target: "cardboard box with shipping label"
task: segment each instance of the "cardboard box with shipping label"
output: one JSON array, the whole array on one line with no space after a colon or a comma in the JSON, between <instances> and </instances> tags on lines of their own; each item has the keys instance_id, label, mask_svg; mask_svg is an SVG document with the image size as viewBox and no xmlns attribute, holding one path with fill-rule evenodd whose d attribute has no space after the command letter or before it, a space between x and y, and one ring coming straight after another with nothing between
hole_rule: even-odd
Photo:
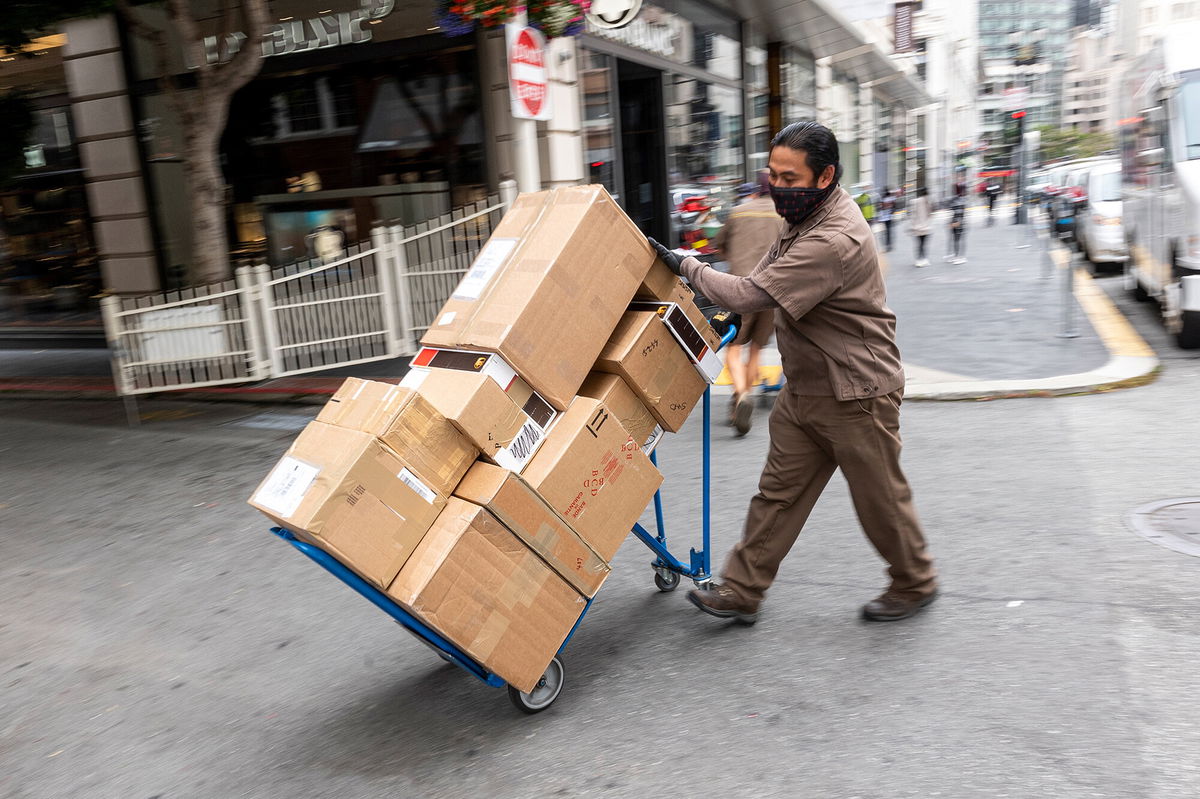
<instances>
[{"instance_id":1,"label":"cardboard box with shipping label","mask_svg":"<svg viewBox=\"0 0 1200 799\"><path fill-rule=\"evenodd\" d=\"M528 484L571 525L584 541L609 563L662 482L662 476L608 408L594 399L579 396L558 420L540 449L522 475Z\"/></svg>"},{"instance_id":2,"label":"cardboard box with shipping label","mask_svg":"<svg viewBox=\"0 0 1200 799\"><path fill-rule=\"evenodd\" d=\"M440 413L458 428L483 456L494 462L506 461L506 454L527 425L533 422L500 387L493 379L480 373L439 369L432 370L421 383L418 392Z\"/></svg>"},{"instance_id":3,"label":"cardboard box with shipping label","mask_svg":"<svg viewBox=\"0 0 1200 799\"><path fill-rule=\"evenodd\" d=\"M386 594L467 653L472 658L522 692L532 690L586 607L587 601L537 555L484 508L454 496L388 590Z\"/></svg>"},{"instance_id":4,"label":"cardboard box with shipping label","mask_svg":"<svg viewBox=\"0 0 1200 799\"><path fill-rule=\"evenodd\" d=\"M609 574L609 567L552 508L547 505L517 474L492 464L477 462L468 472L455 491L456 496L484 507L527 545L541 556L555 571L586 597L593 597Z\"/></svg>"},{"instance_id":5,"label":"cardboard box with shipping label","mask_svg":"<svg viewBox=\"0 0 1200 799\"><path fill-rule=\"evenodd\" d=\"M560 411L567 408L612 330L648 272L654 257L645 237L601 185L561 188L519 196L423 337L422 345L436 348L478 350L498 353L539 393Z\"/></svg>"},{"instance_id":6,"label":"cardboard box with shipping label","mask_svg":"<svg viewBox=\"0 0 1200 799\"><path fill-rule=\"evenodd\" d=\"M437 492L448 495L478 455L478 450L457 427L416 391L405 386L353 378L349 378L322 409L316 421L370 434L379 438L398 454L411 471L415 472Z\"/></svg>"},{"instance_id":7,"label":"cardboard box with shipping label","mask_svg":"<svg viewBox=\"0 0 1200 799\"><path fill-rule=\"evenodd\" d=\"M621 376L642 402L666 430L677 432L683 425L705 391L707 384L665 323L656 313L648 311L630 311L623 316L595 364L596 370Z\"/></svg>"},{"instance_id":8,"label":"cardboard box with shipping label","mask_svg":"<svg viewBox=\"0 0 1200 799\"><path fill-rule=\"evenodd\" d=\"M463 388L475 392L470 398L475 405L485 402L495 408L516 407L521 423L515 434L502 436L504 443L498 447L494 435L490 439L482 418L456 400L444 402L448 414L462 421L459 425L467 436L474 440L482 455L490 461L516 472L522 471L543 441L549 426L559 413L524 382L498 355L444 350L436 351L426 348L414 360L431 361L440 365L433 367L413 367L401 384L421 390L431 381L451 386L457 381ZM447 391L433 388L438 395L446 395Z\"/></svg>"},{"instance_id":9,"label":"cardboard box with shipping label","mask_svg":"<svg viewBox=\"0 0 1200 799\"><path fill-rule=\"evenodd\" d=\"M321 547L380 589L388 586L442 510L448 499L414 474L400 457L371 434L318 422L309 424L250 498L249 503L278 523Z\"/></svg>"},{"instance_id":10,"label":"cardboard box with shipping label","mask_svg":"<svg viewBox=\"0 0 1200 799\"><path fill-rule=\"evenodd\" d=\"M662 318L680 346L692 361L696 369L709 384L715 382L725 367L717 353L720 346L720 339L707 321L694 305L690 306L698 318L690 317L688 307L677 303L636 300L629 305L629 311L650 311Z\"/></svg>"},{"instance_id":11,"label":"cardboard box with shipping label","mask_svg":"<svg viewBox=\"0 0 1200 799\"><path fill-rule=\"evenodd\" d=\"M654 438L655 429L659 426L656 418L621 376L604 372L594 371L588 376L580 390L579 395L600 401L615 415L634 441L641 446Z\"/></svg>"},{"instance_id":12,"label":"cardboard box with shipping label","mask_svg":"<svg viewBox=\"0 0 1200 799\"><path fill-rule=\"evenodd\" d=\"M677 304L711 350L716 351L720 349L720 336L713 329L702 311L696 304L696 296L692 289L679 277L674 274L661 260L656 260L637 293L635 300Z\"/></svg>"}]
</instances>

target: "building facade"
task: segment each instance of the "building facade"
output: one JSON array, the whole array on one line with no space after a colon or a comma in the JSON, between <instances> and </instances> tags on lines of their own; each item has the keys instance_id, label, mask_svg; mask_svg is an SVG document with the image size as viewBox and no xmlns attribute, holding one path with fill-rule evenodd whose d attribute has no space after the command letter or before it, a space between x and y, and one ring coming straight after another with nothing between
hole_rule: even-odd
<instances>
[{"instance_id":1,"label":"building facade","mask_svg":"<svg viewBox=\"0 0 1200 799\"><path fill-rule=\"evenodd\" d=\"M1015 95L1027 97L1026 124L1060 125L1062 117L1062 83L1075 8L1072 0L980 0L978 5L980 53L984 68L984 78L980 87L980 107L982 126L992 145L998 144L995 138L1004 125L1003 113L1008 109L1002 98Z\"/></svg>"},{"instance_id":2,"label":"building facade","mask_svg":"<svg viewBox=\"0 0 1200 799\"><path fill-rule=\"evenodd\" d=\"M1063 87L1063 125L1072 129L1095 132L1115 132L1117 117L1116 105L1119 70L1116 66L1115 37L1105 28L1079 29L1072 38Z\"/></svg>"},{"instance_id":3,"label":"building facade","mask_svg":"<svg viewBox=\"0 0 1200 799\"><path fill-rule=\"evenodd\" d=\"M602 182L647 233L681 244L695 244L710 232L683 207L701 195L714 227L734 199L734 188L766 164L769 138L788 121L816 118L829 123L842 140L845 181L902 182L908 119L930 100L922 88L822 0L770 0L750 15L723 0L658 0L642 4L631 24L616 29L592 22L582 35L551 40L546 67L552 117L536 124L541 186ZM518 167L503 32L478 30L450 36L436 17L433 0L350 0L279 0L259 74L233 97L219 149L226 190L231 261L285 263L310 257L316 228L335 228L349 241L365 239L375 220L417 223L495 192ZM69 23L44 49L28 82L45 87L38 106L45 118L29 151L29 166L4 201L0 280L9 295L53 297L56 286L73 284L85 298L183 287L190 282L191 223L181 150L182 132L163 87L163 63L149 43L106 16ZM215 13L198 17L208 59L221 59L241 43ZM191 80L186 43L170 39L164 68L186 97ZM58 252L71 268L34 273L30 261ZM28 239L29 221L45 209L43 226L58 234ZM173 32L158 10L139 9L145 23ZM0 79L21 81L16 64L0 63Z\"/></svg>"}]
</instances>

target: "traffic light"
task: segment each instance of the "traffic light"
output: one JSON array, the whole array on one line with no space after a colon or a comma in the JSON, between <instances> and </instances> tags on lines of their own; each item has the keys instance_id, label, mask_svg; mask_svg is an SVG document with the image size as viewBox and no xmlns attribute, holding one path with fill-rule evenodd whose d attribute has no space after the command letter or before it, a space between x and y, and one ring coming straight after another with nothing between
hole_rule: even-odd
<instances>
[{"instance_id":1,"label":"traffic light","mask_svg":"<svg viewBox=\"0 0 1200 799\"><path fill-rule=\"evenodd\" d=\"M1024 125L1026 114L1025 110L1012 111L1011 118L1015 124L1015 139L1014 146L1019 147L1023 140Z\"/></svg>"}]
</instances>

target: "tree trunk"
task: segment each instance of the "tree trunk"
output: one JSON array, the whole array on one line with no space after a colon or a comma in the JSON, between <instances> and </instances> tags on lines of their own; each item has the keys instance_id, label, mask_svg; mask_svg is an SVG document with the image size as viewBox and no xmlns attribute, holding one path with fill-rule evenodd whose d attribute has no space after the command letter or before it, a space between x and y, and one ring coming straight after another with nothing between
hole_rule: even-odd
<instances>
[{"instance_id":1,"label":"tree trunk","mask_svg":"<svg viewBox=\"0 0 1200 799\"><path fill-rule=\"evenodd\" d=\"M192 221L192 261L190 275L192 282L208 282L224 280L231 276L226 218L224 177L219 162L219 140L222 130L210 130L216 120L205 118L196 121L190 129L185 129L185 168Z\"/></svg>"}]
</instances>

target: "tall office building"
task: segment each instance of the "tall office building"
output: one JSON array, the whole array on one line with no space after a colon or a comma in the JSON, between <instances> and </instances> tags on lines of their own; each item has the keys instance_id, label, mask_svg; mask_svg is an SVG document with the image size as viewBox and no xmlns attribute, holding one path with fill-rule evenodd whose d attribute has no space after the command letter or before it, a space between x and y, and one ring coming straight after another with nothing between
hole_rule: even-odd
<instances>
[{"instance_id":1,"label":"tall office building","mask_svg":"<svg viewBox=\"0 0 1200 799\"><path fill-rule=\"evenodd\" d=\"M992 145L991 154L1005 153L1005 128L1012 111L1018 109L1026 111L1026 128L1046 124L1058 126L1062 120L1062 84L1077 3L1073 0L980 0L978 7L980 52L984 73L981 80L978 106L980 110L983 135Z\"/></svg>"}]
</instances>

